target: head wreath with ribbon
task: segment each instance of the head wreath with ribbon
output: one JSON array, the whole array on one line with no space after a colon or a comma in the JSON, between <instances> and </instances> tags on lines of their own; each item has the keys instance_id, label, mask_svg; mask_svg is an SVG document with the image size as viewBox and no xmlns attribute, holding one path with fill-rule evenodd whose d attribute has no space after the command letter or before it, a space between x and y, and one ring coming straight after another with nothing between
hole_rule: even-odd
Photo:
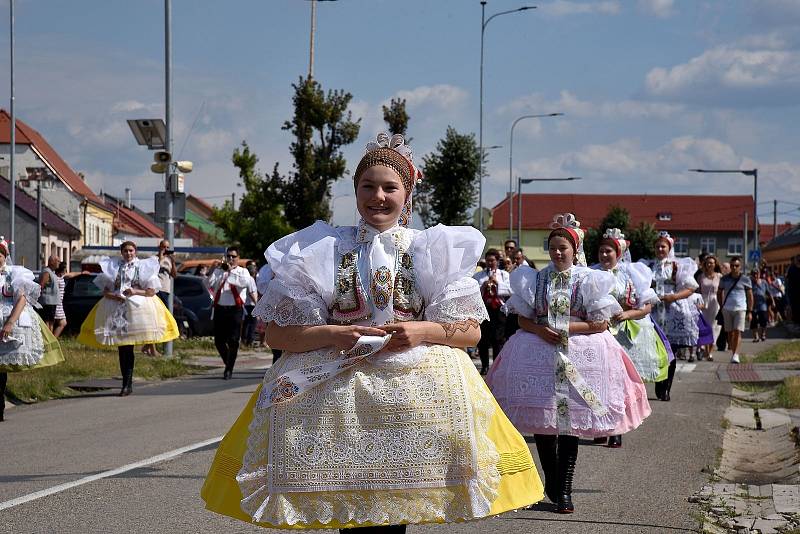
<instances>
[{"instance_id":1,"label":"head wreath with ribbon","mask_svg":"<svg viewBox=\"0 0 800 534\"><path fill-rule=\"evenodd\" d=\"M656 243L663 240L668 244L669 248L668 259L675 259L674 248L674 238L666 231L660 231L657 240L656 238Z\"/></svg>"},{"instance_id":2,"label":"head wreath with ribbon","mask_svg":"<svg viewBox=\"0 0 800 534\"><path fill-rule=\"evenodd\" d=\"M368 143L364 155L360 161L353 176L355 189L357 189L360 178L367 169L377 165L388 167L396 172L400 177L406 193L406 201L398 221L399 225L406 226L411 223L412 213L412 199L414 188L422 179L422 172L413 164L413 154L411 149L405 142L402 134L394 134L391 138L385 133L379 133L376 140Z\"/></svg>"},{"instance_id":3,"label":"head wreath with ribbon","mask_svg":"<svg viewBox=\"0 0 800 534\"><path fill-rule=\"evenodd\" d=\"M9 252L9 245L7 241L5 240L4 236L0 235L0 253L2 253L8 260Z\"/></svg>"},{"instance_id":4,"label":"head wreath with ribbon","mask_svg":"<svg viewBox=\"0 0 800 534\"><path fill-rule=\"evenodd\" d=\"M602 237L603 241L608 243L615 248L617 255L619 261L631 261L629 249L630 244L626 239L624 234L619 228L610 228L605 230Z\"/></svg>"},{"instance_id":5,"label":"head wreath with ribbon","mask_svg":"<svg viewBox=\"0 0 800 534\"><path fill-rule=\"evenodd\" d=\"M575 247L575 256L577 265L586 266L586 261L583 244L584 238L584 232L580 227L580 223L572 213L555 214L550 226L554 230L564 230L569 234ZM553 235L551 231L551 236Z\"/></svg>"}]
</instances>

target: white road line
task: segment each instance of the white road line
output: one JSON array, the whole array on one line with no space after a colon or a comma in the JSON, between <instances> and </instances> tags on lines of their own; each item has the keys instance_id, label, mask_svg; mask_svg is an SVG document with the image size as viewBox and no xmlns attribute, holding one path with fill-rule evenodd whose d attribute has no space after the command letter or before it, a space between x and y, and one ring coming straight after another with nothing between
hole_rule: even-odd
<instances>
[{"instance_id":1,"label":"white road line","mask_svg":"<svg viewBox=\"0 0 800 534\"><path fill-rule=\"evenodd\" d=\"M85 484L102 479L112 477L133 470L174 458L182 454L220 442L224 436L220 436L166 452L141 461L125 465L118 468L91 475L74 481L58 485L4 502L0 502L0 511L70 489Z\"/></svg>"},{"instance_id":2,"label":"white road line","mask_svg":"<svg viewBox=\"0 0 800 534\"><path fill-rule=\"evenodd\" d=\"M676 373L690 373L696 368L697 364L695 363L687 363L679 362L676 367Z\"/></svg>"}]
</instances>

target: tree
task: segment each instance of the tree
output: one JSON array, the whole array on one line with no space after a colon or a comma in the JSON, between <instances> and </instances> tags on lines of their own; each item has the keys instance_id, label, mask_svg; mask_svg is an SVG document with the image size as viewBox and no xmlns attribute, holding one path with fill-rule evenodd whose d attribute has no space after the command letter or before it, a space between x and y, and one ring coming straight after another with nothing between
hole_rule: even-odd
<instances>
[{"instance_id":1,"label":"tree","mask_svg":"<svg viewBox=\"0 0 800 534\"><path fill-rule=\"evenodd\" d=\"M460 134L453 128L448 126L445 137L437 143L435 151L423 158L423 180L419 187L419 193L415 198L417 209L426 227L440 223L447 225L471 225L469 210L477 201L477 177L480 165L480 155L474 134Z\"/></svg>"},{"instance_id":2,"label":"tree","mask_svg":"<svg viewBox=\"0 0 800 534\"><path fill-rule=\"evenodd\" d=\"M383 105L382 107L384 120L387 124L391 135L400 134L405 137L408 126L409 116L406 110L406 100L398 98L391 100L389 106ZM410 139L406 139L406 144L410 144Z\"/></svg>"},{"instance_id":3,"label":"tree","mask_svg":"<svg viewBox=\"0 0 800 534\"><path fill-rule=\"evenodd\" d=\"M618 205L612 205L607 213L597 228L592 228L587 231L584 241L584 251L589 265L596 263L598 258L598 252L603 233L608 229L613 228L619 228L626 236L629 240L628 232L630 221L630 214L626 209Z\"/></svg>"},{"instance_id":4,"label":"tree","mask_svg":"<svg viewBox=\"0 0 800 534\"><path fill-rule=\"evenodd\" d=\"M643 258L655 258L655 243L658 237L658 232L654 224L644 221L630 231L630 235L625 234L631 242L630 249L631 255L635 262Z\"/></svg>"},{"instance_id":5,"label":"tree","mask_svg":"<svg viewBox=\"0 0 800 534\"><path fill-rule=\"evenodd\" d=\"M241 147L234 150L231 161L239 170L239 175L245 190L238 210L234 208L230 201L226 201L223 208L215 209L211 219L225 232L231 242L240 244L242 257L261 258L267 247L276 240L294 230L286 221L284 206L282 202L283 195L284 179L278 172L278 163L274 166L272 174L265 177L257 170L258 156L250 150L247 143L243 141Z\"/></svg>"},{"instance_id":6,"label":"tree","mask_svg":"<svg viewBox=\"0 0 800 534\"><path fill-rule=\"evenodd\" d=\"M282 186L286 202L285 214L288 223L296 228L308 226L317 220L328 220L330 216L330 185L345 174L346 162L340 148L355 141L360 130L360 119L353 121L351 112L347 111L352 95L341 90L324 92L320 84L314 79L300 77L298 83L293 85L295 92L293 99L294 117L285 123L281 129L291 131L295 138L289 148L294 160L293 171Z\"/></svg>"}]
</instances>

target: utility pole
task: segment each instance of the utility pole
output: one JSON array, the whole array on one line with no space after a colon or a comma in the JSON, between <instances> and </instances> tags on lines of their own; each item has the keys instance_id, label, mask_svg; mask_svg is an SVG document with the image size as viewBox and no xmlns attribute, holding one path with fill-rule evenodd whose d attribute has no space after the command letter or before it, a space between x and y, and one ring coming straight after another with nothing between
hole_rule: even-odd
<instances>
[{"instance_id":1,"label":"utility pole","mask_svg":"<svg viewBox=\"0 0 800 534\"><path fill-rule=\"evenodd\" d=\"M773 239L778 236L777 235L777 199L773 199Z\"/></svg>"},{"instance_id":2,"label":"utility pole","mask_svg":"<svg viewBox=\"0 0 800 534\"><path fill-rule=\"evenodd\" d=\"M743 239L743 257L742 262L743 266L747 265L748 259L748 214L746 211L744 214Z\"/></svg>"},{"instance_id":3,"label":"utility pole","mask_svg":"<svg viewBox=\"0 0 800 534\"><path fill-rule=\"evenodd\" d=\"M165 150L169 155L173 153L171 102L172 83L171 74L171 0L165 0L165 129ZM167 166L165 177L165 185L167 201L167 210L165 226L165 238L174 248L174 221L173 217L174 201L174 196L171 182L174 171L174 165L171 160ZM167 300L169 313L173 313L174 307L174 283ZM165 345L165 358L173 357L173 341L168 341Z\"/></svg>"},{"instance_id":4,"label":"utility pole","mask_svg":"<svg viewBox=\"0 0 800 534\"><path fill-rule=\"evenodd\" d=\"M235 210L235 192L233 193L231 193L231 209L234 210Z\"/></svg>"},{"instance_id":5,"label":"utility pole","mask_svg":"<svg viewBox=\"0 0 800 534\"><path fill-rule=\"evenodd\" d=\"M310 39L309 62L308 78L310 79L313 77L314 63L315 34L316 28L316 8L317 0L311 0L311 18Z\"/></svg>"},{"instance_id":6,"label":"utility pole","mask_svg":"<svg viewBox=\"0 0 800 534\"><path fill-rule=\"evenodd\" d=\"M10 0L9 4L10 8L10 116L11 126L10 135L10 166L9 170L10 190L10 224L9 253L11 261L15 261L15 200L16 178L15 155L15 137L16 130L15 107L14 72L14 0Z\"/></svg>"}]
</instances>

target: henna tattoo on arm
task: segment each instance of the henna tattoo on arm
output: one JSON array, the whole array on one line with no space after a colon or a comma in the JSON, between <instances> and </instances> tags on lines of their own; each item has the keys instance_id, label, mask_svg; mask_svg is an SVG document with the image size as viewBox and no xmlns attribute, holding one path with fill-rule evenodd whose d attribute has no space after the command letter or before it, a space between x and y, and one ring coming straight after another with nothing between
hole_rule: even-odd
<instances>
[{"instance_id":1,"label":"henna tattoo on arm","mask_svg":"<svg viewBox=\"0 0 800 534\"><path fill-rule=\"evenodd\" d=\"M458 321L451 323L440 323L440 325L443 329L447 339L452 338L458 331L467 332L472 328L479 328L480 326L477 320L472 319L462 321Z\"/></svg>"}]
</instances>

